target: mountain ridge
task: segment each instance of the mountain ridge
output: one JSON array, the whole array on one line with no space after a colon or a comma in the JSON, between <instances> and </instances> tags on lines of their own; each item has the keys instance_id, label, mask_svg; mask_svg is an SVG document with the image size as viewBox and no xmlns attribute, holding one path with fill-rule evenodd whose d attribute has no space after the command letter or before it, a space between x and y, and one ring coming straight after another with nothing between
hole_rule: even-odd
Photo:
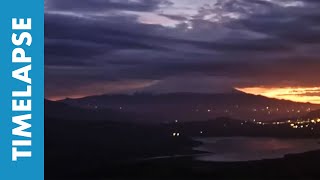
<instances>
[{"instance_id":1,"label":"mountain ridge","mask_svg":"<svg viewBox=\"0 0 320 180\"><path fill-rule=\"evenodd\" d=\"M123 112L131 112L153 116L164 121L172 121L176 119L182 119L183 121L196 120L204 120L221 116L226 116L239 119L256 119L258 118L264 120L291 117L298 117L313 110L320 109L320 105L308 103L293 102L293 101L270 98L258 95L253 95L237 91L238 92L213 94L203 93L171 93L161 94L137 93L128 95L124 94L117 94L111 95L107 94L103 95L90 96L76 99L70 99L70 98L59 101L70 105L84 108L93 109L106 108L116 110Z\"/></svg>"}]
</instances>

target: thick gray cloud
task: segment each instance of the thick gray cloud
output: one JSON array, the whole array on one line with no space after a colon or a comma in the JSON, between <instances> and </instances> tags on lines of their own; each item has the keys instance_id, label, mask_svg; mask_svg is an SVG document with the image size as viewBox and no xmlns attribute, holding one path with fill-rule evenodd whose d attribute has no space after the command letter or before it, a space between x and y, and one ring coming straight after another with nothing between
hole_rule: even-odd
<instances>
[{"instance_id":1,"label":"thick gray cloud","mask_svg":"<svg viewBox=\"0 0 320 180\"><path fill-rule=\"evenodd\" d=\"M56 98L106 93L128 92L145 90L158 92L177 91L220 91L236 87L263 86L304 86L309 87L320 86L319 74L320 56L318 50L320 46L320 3L315 0L288 0L284 1L268 0L221 0L213 1L173 0L169 1L153 0L95 0L87 1L65 0L46 0L45 33L46 96Z\"/></svg>"}]
</instances>

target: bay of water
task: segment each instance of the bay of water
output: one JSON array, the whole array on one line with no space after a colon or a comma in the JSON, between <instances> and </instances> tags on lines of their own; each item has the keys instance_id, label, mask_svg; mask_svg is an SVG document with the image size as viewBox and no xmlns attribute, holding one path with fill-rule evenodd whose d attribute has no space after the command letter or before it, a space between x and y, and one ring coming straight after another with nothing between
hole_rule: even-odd
<instances>
[{"instance_id":1,"label":"bay of water","mask_svg":"<svg viewBox=\"0 0 320 180\"><path fill-rule=\"evenodd\" d=\"M202 161L223 162L251 161L255 160L272 159L282 158L287 154L295 154L302 153L315 150L320 150L320 139L299 139L277 138L248 137L221 137L217 138L196 138L194 139L203 143L201 146L194 148L196 150L205 151L210 153L204 155L196 156L195 158Z\"/></svg>"}]
</instances>

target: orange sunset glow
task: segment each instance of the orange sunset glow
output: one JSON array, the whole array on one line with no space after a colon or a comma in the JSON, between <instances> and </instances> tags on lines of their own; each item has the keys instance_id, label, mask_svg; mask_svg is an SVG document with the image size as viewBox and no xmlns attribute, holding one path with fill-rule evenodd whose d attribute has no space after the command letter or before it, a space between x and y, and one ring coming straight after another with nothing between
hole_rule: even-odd
<instances>
[{"instance_id":1,"label":"orange sunset glow","mask_svg":"<svg viewBox=\"0 0 320 180\"><path fill-rule=\"evenodd\" d=\"M308 102L316 104L320 104L320 87L296 88L292 87L278 88L255 87L251 87L247 88L235 88L238 90L246 93L265 96L271 98L283 99L298 102L304 102L304 103Z\"/></svg>"}]
</instances>

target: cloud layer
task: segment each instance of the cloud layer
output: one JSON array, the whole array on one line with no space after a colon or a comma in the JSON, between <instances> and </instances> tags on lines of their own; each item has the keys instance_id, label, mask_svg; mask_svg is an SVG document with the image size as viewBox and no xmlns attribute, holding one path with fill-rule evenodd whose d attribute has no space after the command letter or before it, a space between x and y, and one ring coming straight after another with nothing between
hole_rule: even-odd
<instances>
[{"instance_id":1,"label":"cloud layer","mask_svg":"<svg viewBox=\"0 0 320 180\"><path fill-rule=\"evenodd\" d=\"M180 91L207 92L227 91L234 87L320 87L320 81L320 55L318 51L320 46L320 2L316 0L212 0L94 0L87 1L66 0L45 0L45 53L46 97L53 98L74 97L106 93L118 93L140 91L165 92Z\"/></svg>"}]
</instances>

